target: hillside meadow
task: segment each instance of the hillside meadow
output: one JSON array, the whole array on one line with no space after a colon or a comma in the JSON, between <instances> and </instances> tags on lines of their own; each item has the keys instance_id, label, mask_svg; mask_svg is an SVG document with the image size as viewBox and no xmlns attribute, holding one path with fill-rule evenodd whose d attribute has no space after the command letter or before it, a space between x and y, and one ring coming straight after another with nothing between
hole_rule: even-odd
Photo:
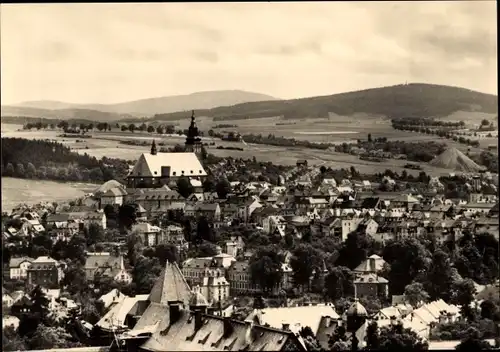
<instances>
[{"instance_id":1,"label":"hillside meadow","mask_svg":"<svg viewBox=\"0 0 500 352\"><path fill-rule=\"evenodd\" d=\"M82 196L86 193L94 191L99 186L94 184L70 182L57 182L41 180L17 179L19 178L2 177L2 211L7 212L11 211L13 207L21 203L32 204L36 204L44 201L49 202L60 202L74 199Z\"/></svg>"}]
</instances>

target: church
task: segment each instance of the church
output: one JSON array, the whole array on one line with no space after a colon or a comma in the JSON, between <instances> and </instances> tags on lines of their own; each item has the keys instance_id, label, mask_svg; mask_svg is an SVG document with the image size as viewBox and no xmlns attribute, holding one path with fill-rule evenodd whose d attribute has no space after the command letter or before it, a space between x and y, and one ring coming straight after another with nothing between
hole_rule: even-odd
<instances>
[{"instance_id":1,"label":"church","mask_svg":"<svg viewBox=\"0 0 500 352\"><path fill-rule=\"evenodd\" d=\"M127 184L129 188L155 188L164 186L173 181L174 182L181 177L187 177L191 179L196 179L201 181L207 174L202 165L199 158L201 156L202 144L193 110L191 118L191 123L189 127L185 143L185 152L171 152L163 153L158 151L154 140L153 140L150 153L144 153L140 156L132 170L127 177Z\"/></svg>"}]
</instances>

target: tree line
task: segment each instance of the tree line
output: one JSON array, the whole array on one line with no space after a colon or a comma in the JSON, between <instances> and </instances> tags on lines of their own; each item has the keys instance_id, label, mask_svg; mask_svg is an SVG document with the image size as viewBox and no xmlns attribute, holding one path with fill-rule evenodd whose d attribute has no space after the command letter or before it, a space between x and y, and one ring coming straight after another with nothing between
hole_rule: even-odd
<instances>
[{"instance_id":1,"label":"tree line","mask_svg":"<svg viewBox=\"0 0 500 352\"><path fill-rule=\"evenodd\" d=\"M42 140L30 140L19 138L2 138L2 176L37 179L57 180L64 181L83 181L100 182L113 179L124 180L128 171L128 165L126 161L118 159L114 159L105 157L100 160L87 154L79 154L71 151L69 147L57 142L46 141Z\"/></svg>"}]
</instances>

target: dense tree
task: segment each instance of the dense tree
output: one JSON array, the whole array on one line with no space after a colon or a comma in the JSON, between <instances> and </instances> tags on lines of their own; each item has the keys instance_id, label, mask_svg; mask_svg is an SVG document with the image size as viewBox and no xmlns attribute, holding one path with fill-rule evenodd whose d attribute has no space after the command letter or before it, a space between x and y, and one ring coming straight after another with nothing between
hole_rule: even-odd
<instances>
[{"instance_id":1,"label":"dense tree","mask_svg":"<svg viewBox=\"0 0 500 352\"><path fill-rule=\"evenodd\" d=\"M69 348L73 347L69 342L71 336L61 327L49 327L42 324L37 327L37 328L34 334L29 342L30 349L43 350L62 348Z\"/></svg>"},{"instance_id":2,"label":"dense tree","mask_svg":"<svg viewBox=\"0 0 500 352\"><path fill-rule=\"evenodd\" d=\"M293 272L293 278L296 285L304 287L309 288L310 279L311 279L313 275L313 271L317 270L319 271L322 265L322 253L315 248L308 244L300 244L292 253L293 255L290 262Z\"/></svg>"},{"instance_id":3,"label":"dense tree","mask_svg":"<svg viewBox=\"0 0 500 352\"><path fill-rule=\"evenodd\" d=\"M203 241L216 242L215 233L212 228L208 219L202 216L198 220L197 225L196 236L196 240L195 242L201 243L201 241Z\"/></svg>"},{"instance_id":4,"label":"dense tree","mask_svg":"<svg viewBox=\"0 0 500 352\"><path fill-rule=\"evenodd\" d=\"M204 180L202 185L203 187L204 192L214 192L215 190L215 182L213 178L214 177L209 176Z\"/></svg>"},{"instance_id":5,"label":"dense tree","mask_svg":"<svg viewBox=\"0 0 500 352\"><path fill-rule=\"evenodd\" d=\"M226 179L222 179L216 184L215 189L220 199L225 199L230 192L232 191L231 186L228 180Z\"/></svg>"},{"instance_id":6,"label":"dense tree","mask_svg":"<svg viewBox=\"0 0 500 352\"><path fill-rule=\"evenodd\" d=\"M281 268L282 262L281 258L276 248L271 247L267 247L259 250L250 260L250 275L252 283L259 286L265 293L270 293L281 282L282 276L282 272Z\"/></svg>"},{"instance_id":7,"label":"dense tree","mask_svg":"<svg viewBox=\"0 0 500 352\"><path fill-rule=\"evenodd\" d=\"M74 294L88 290L88 283L87 283L85 271L81 265L82 264L70 264L65 271L65 274L62 283L63 287L67 287L66 288L70 294Z\"/></svg>"},{"instance_id":8,"label":"dense tree","mask_svg":"<svg viewBox=\"0 0 500 352\"><path fill-rule=\"evenodd\" d=\"M143 247L143 239L137 231L133 231L128 235L127 240L127 256L129 263L134 267L138 259L141 255Z\"/></svg>"},{"instance_id":9,"label":"dense tree","mask_svg":"<svg viewBox=\"0 0 500 352\"><path fill-rule=\"evenodd\" d=\"M420 303L424 303L428 302L429 298L429 294L425 291L424 286L422 283L418 282L413 282L405 287L404 294L406 301L412 305L413 307L417 307Z\"/></svg>"},{"instance_id":10,"label":"dense tree","mask_svg":"<svg viewBox=\"0 0 500 352\"><path fill-rule=\"evenodd\" d=\"M133 124L131 124L128 126L128 130L131 132L133 132L138 128L134 125L136 124L131 123Z\"/></svg>"},{"instance_id":11,"label":"dense tree","mask_svg":"<svg viewBox=\"0 0 500 352\"><path fill-rule=\"evenodd\" d=\"M3 326L2 331L2 347L3 351L23 351L27 350L27 346L25 340L21 338L15 329L11 326Z\"/></svg>"},{"instance_id":12,"label":"dense tree","mask_svg":"<svg viewBox=\"0 0 500 352\"><path fill-rule=\"evenodd\" d=\"M380 349L380 345L379 332L378 325L376 321L372 321L367 327L366 334L366 345L365 350L374 350L376 351Z\"/></svg>"},{"instance_id":13,"label":"dense tree","mask_svg":"<svg viewBox=\"0 0 500 352\"><path fill-rule=\"evenodd\" d=\"M331 269L325 279L325 288L328 295L332 300L336 300L343 297L347 297L351 296L354 292L354 288L353 284L354 276L351 270L346 267L339 266Z\"/></svg>"},{"instance_id":14,"label":"dense tree","mask_svg":"<svg viewBox=\"0 0 500 352\"><path fill-rule=\"evenodd\" d=\"M130 229L132 225L136 223L137 217L137 205L135 204L127 203L120 206L118 213L118 221L120 225L121 226L127 229Z\"/></svg>"},{"instance_id":15,"label":"dense tree","mask_svg":"<svg viewBox=\"0 0 500 352\"><path fill-rule=\"evenodd\" d=\"M87 245L95 244L104 240L104 231L101 226L95 223L91 223L85 230L85 236L87 240Z\"/></svg>"},{"instance_id":16,"label":"dense tree","mask_svg":"<svg viewBox=\"0 0 500 352\"><path fill-rule=\"evenodd\" d=\"M462 340L460 344L456 346L456 351L462 351L467 352L471 351L492 350L491 346L488 342L481 339L480 334L478 330L474 328L467 329L467 337Z\"/></svg>"},{"instance_id":17,"label":"dense tree","mask_svg":"<svg viewBox=\"0 0 500 352\"><path fill-rule=\"evenodd\" d=\"M148 258L143 256L139 256L134 264L132 272L133 281L137 289L137 294L149 294L162 269L162 267L159 262L158 258Z\"/></svg>"},{"instance_id":18,"label":"dense tree","mask_svg":"<svg viewBox=\"0 0 500 352\"><path fill-rule=\"evenodd\" d=\"M480 304L481 310L481 317L484 319L488 319L492 320L495 319L498 312L498 308L492 300L485 300Z\"/></svg>"},{"instance_id":19,"label":"dense tree","mask_svg":"<svg viewBox=\"0 0 500 352\"><path fill-rule=\"evenodd\" d=\"M338 260L338 265L345 266L351 269L351 270L355 268L364 261L367 257L374 249L374 242L372 238L364 233L360 231L356 231L348 234L347 238L342 247L340 251L340 256Z\"/></svg>"},{"instance_id":20,"label":"dense tree","mask_svg":"<svg viewBox=\"0 0 500 352\"><path fill-rule=\"evenodd\" d=\"M433 255L432 259L432 263L429 269L425 275L425 279L423 281L425 289L429 294L431 300L436 300L441 298L447 301L451 298L450 286L452 287L454 280L451 262L447 253L441 250L437 250Z\"/></svg>"},{"instance_id":21,"label":"dense tree","mask_svg":"<svg viewBox=\"0 0 500 352\"><path fill-rule=\"evenodd\" d=\"M392 295L398 295L403 294L406 286L414 281L415 278L424 274L428 269L431 262L428 255L430 255L423 245L416 238L406 238L401 241L391 241L384 247L382 256L386 262L390 265L390 270L388 274L389 284L389 290Z\"/></svg>"},{"instance_id":22,"label":"dense tree","mask_svg":"<svg viewBox=\"0 0 500 352\"><path fill-rule=\"evenodd\" d=\"M466 279L453 283L451 289L452 293L451 300L455 305L461 306L461 315L471 320L475 318L471 307L470 306L474 299L476 293L476 289L474 283L471 279Z\"/></svg>"},{"instance_id":23,"label":"dense tree","mask_svg":"<svg viewBox=\"0 0 500 352\"><path fill-rule=\"evenodd\" d=\"M428 343L419 336L411 329L405 329L402 324L395 324L394 326L388 327L382 327L379 332L379 342L380 350L389 351L423 351L428 350Z\"/></svg>"},{"instance_id":24,"label":"dense tree","mask_svg":"<svg viewBox=\"0 0 500 352\"><path fill-rule=\"evenodd\" d=\"M180 177L177 181L177 190L182 197L186 198L193 193L193 187L187 177Z\"/></svg>"},{"instance_id":25,"label":"dense tree","mask_svg":"<svg viewBox=\"0 0 500 352\"><path fill-rule=\"evenodd\" d=\"M155 256L159 261L160 266L164 266L167 261L172 262L179 262L179 252L176 245L170 244L161 244L155 247Z\"/></svg>"}]
</instances>

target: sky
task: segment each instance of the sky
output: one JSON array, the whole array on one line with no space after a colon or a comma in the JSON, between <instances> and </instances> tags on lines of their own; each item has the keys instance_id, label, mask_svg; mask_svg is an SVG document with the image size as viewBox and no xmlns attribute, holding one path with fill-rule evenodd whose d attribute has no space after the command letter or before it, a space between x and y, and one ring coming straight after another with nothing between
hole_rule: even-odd
<instances>
[{"instance_id":1,"label":"sky","mask_svg":"<svg viewBox=\"0 0 500 352\"><path fill-rule=\"evenodd\" d=\"M75 103L115 103L153 97L187 94L200 91L238 89L266 94L285 99L332 94L368 88L415 82L458 86L497 95L497 58L496 1L419 1L413 2L321 2L230 3L14 4L1 4L1 93L2 105L34 100L54 100Z\"/></svg>"}]
</instances>

